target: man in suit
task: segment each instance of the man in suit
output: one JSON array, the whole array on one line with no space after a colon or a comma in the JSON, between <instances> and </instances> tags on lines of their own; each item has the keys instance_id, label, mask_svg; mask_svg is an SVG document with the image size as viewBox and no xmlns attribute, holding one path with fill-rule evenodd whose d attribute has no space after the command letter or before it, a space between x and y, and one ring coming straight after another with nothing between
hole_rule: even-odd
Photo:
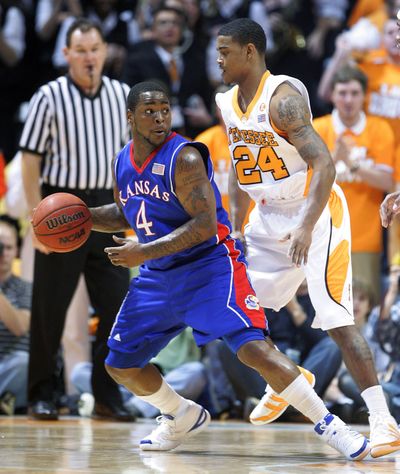
<instances>
[{"instance_id":1,"label":"man in suit","mask_svg":"<svg viewBox=\"0 0 400 474\"><path fill-rule=\"evenodd\" d=\"M154 12L152 29L153 39L140 42L131 48L127 58L122 76L122 80L132 86L139 82L147 80L156 80L165 84L168 88L171 94L172 115L173 121L172 128L192 138L211 125L212 118L209 112L213 93L207 74L206 68L205 53L190 47L185 50L180 46L186 22L184 12L176 8L163 6Z\"/></svg>"}]
</instances>

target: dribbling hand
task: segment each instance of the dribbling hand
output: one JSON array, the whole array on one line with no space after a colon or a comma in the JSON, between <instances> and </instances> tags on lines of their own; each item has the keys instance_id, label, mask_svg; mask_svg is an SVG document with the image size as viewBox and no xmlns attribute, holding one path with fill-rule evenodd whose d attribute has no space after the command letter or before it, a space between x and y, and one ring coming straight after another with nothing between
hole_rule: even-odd
<instances>
[{"instance_id":1,"label":"dribbling hand","mask_svg":"<svg viewBox=\"0 0 400 474\"><path fill-rule=\"evenodd\" d=\"M139 265L143 263L144 259L142 253L140 252L141 246L138 242L136 238L121 238L113 235L113 240L120 246L116 247L108 247L104 249L105 252L113 265L118 266L122 266L127 268L131 268Z\"/></svg>"}]
</instances>

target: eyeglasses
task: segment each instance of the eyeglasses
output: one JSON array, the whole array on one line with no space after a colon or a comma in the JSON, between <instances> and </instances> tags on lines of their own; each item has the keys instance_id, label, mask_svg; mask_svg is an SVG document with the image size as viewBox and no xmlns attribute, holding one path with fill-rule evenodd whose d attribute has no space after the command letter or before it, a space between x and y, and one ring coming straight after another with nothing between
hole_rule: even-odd
<instances>
[{"instance_id":1,"label":"eyeglasses","mask_svg":"<svg viewBox=\"0 0 400 474\"><path fill-rule=\"evenodd\" d=\"M163 27L170 26L175 26L180 27L182 26L182 22L178 20L156 20L154 23L154 25Z\"/></svg>"}]
</instances>

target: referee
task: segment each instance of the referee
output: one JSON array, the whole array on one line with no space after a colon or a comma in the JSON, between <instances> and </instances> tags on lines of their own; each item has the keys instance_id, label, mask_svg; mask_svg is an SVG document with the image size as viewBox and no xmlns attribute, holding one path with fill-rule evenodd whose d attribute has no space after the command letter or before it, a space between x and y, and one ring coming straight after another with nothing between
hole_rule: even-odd
<instances>
[{"instance_id":1,"label":"referee","mask_svg":"<svg viewBox=\"0 0 400 474\"><path fill-rule=\"evenodd\" d=\"M85 19L78 19L69 27L64 54L68 64L68 73L40 87L31 100L28 115L20 141L20 148L23 154L22 169L25 194L31 213L42 198L56 192L73 193L92 207L113 202L111 160L128 139L128 130L126 118L126 97L129 91L128 86L102 75L107 49L102 31L97 24ZM104 368L104 361L107 354L107 338L129 283L129 270L111 265L104 251L105 247L115 245L110 234L93 232L86 243L80 248L68 254L50 253L34 237L35 257L31 321L31 330L28 393L29 415L37 419L58 419L56 390L57 384L57 359L67 310L77 285L80 274L84 274L92 307L100 319L93 351L92 387L95 400L94 414L98 417L110 418L123 421L132 421L132 416L124 409L118 387L107 374Z\"/></svg>"}]
</instances>

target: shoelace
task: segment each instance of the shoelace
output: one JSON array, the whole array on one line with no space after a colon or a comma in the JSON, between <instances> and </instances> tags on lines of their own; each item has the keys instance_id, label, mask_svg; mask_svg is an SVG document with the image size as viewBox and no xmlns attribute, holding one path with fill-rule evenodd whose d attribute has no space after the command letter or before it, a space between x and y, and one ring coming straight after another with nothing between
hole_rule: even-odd
<instances>
[{"instance_id":1,"label":"shoelace","mask_svg":"<svg viewBox=\"0 0 400 474\"><path fill-rule=\"evenodd\" d=\"M338 427L332 427L332 433L329 434L329 438L332 443L342 452L347 453L352 444L355 439L359 438L363 438L363 435L362 435L356 431L352 430L346 425ZM324 429L321 425L321 430L326 430L327 426L325 425ZM336 435L334 436L335 431Z\"/></svg>"},{"instance_id":2,"label":"shoelace","mask_svg":"<svg viewBox=\"0 0 400 474\"><path fill-rule=\"evenodd\" d=\"M156 418L156 421L158 425L158 426L153 430L152 435L159 435L166 436L168 437L173 435L175 430L174 431L175 425L175 419L165 415L161 415Z\"/></svg>"}]
</instances>

